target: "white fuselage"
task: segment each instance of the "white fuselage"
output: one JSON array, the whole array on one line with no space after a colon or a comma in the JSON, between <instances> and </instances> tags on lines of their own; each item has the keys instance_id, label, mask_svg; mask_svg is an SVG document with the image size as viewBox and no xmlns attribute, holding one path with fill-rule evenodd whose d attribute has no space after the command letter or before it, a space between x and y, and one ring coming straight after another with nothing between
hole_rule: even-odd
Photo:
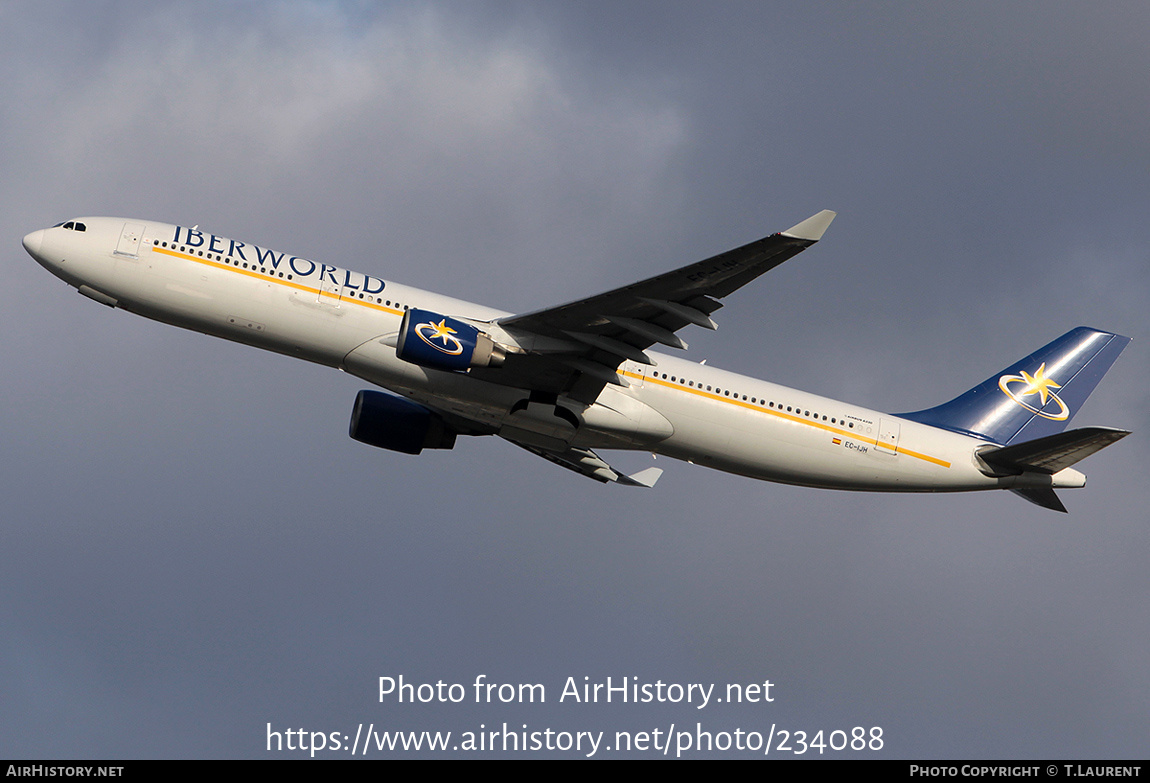
<instances>
[{"instance_id":1,"label":"white fuselage","mask_svg":"<svg viewBox=\"0 0 1150 783\"><path fill-rule=\"evenodd\" d=\"M427 369L397 358L394 339L406 308L417 307L476 322L490 322L509 313L180 226L115 218L82 218L84 232L59 227L32 233L24 242L35 258L51 272L93 298L160 321L338 368L436 409L465 418L518 441L584 447L641 449L729 472L772 481L839 489L894 491L952 491L1035 486L1082 486L1082 475L1069 469L1055 475L987 476L979 468L975 450L988 442L663 354L653 354L657 367L626 361L619 369L629 386L607 385L593 406L569 401L582 422L576 431L545 412L510 411L530 391L484 381L465 373Z\"/></svg>"}]
</instances>

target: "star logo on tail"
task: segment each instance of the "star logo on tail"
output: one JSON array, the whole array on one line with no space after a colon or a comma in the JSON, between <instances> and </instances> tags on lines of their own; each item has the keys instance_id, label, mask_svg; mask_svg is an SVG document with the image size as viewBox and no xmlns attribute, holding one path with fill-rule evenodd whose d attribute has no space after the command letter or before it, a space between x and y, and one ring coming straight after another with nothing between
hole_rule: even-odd
<instances>
[{"instance_id":1,"label":"star logo on tail","mask_svg":"<svg viewBox=\"0 0 1150 783\"><path fill-rule=\"evenodd\" d=\"M1054 390L1062 387L1051 378L1046 377L1046 368L1044 362L1032 376L1024 370L1020 375L1002 375L999 380L999 388L1013 401L1024 408L1044 418L1059 421L1067 420L1070 415L1069 409ZM1051 399L1058 404L1058 412L1048 412L1044 411ZM1037 394L1039 398L1037 407L1022 399ZM1021 388L1017 387L1024 384Z\"/></svg>"}]
</instances>

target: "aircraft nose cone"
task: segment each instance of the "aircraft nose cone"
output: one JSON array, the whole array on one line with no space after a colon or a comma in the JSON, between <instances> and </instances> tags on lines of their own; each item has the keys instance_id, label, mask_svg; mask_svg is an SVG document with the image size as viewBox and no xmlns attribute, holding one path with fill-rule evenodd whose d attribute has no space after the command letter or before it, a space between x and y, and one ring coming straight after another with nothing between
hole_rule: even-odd
<instances>
[{"instance_id":1,"label":"aircraft nose cone","mask_svg":"<svg viewBox=\"0 0 1150 783\"><path fill-rule=\"evenodd\" d=\"M23 246L27 252L35 258L37 258L42 244L43 236L45 232L41 229L30 233L25 236L22 241Z\"/></svg>"}]
</instances>

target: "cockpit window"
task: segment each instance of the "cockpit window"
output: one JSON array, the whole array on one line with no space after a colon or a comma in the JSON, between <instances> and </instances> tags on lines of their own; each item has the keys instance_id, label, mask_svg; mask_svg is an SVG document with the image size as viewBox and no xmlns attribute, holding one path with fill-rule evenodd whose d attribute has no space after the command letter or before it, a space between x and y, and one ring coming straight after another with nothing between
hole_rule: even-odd
<instances>
[{"instance_id":1,"label":"cockpit window","mask_svg":"<svg viewBox=\"0 0 1150 783\"><path fill-rule=\"evenodd\" d=\"M62 224L58 224L56 225L64 228L64 229L80 231L86 231L86 226L83 222L69 221Z\"/></svg>"},{"instance_id":2,"label":"cockpit window","mask_svg":"<svg viewBox=\"0 0 1150 783\"><path fill-rule=\"evenodd\" d=\"M63 224L63 228L70 230L73 230L75 225L73 221L70 221Z\"/></svg>"}]
</instances>

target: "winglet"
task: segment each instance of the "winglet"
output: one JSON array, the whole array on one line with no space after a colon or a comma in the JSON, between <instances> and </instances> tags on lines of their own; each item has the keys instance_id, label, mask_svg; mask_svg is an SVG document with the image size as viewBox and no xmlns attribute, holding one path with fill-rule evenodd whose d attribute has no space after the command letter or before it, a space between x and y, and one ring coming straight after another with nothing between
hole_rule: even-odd
<instances>
[{"instance_id":1,"label":"winglet","mask_svg":"<svg viewBox=\"0 0 1150 783\"><path fill-rule=\"evenodd\" d=\"M784 236L812 241L818 241L836 216L836 212L829 210L823 210L794 226L782 232Z\"/></svg>"},{"instance_id":2,"label":"winglet","mask_svg":"<svg viewBox=\"0 0 1150 783\"><path fill-rule=\"evenodd\" d=\"M621 484L632 486L640 486L649 488L653 487L664 471L660 468L651 467L640 471L632 475L628 476L620 474L616 481Z\"/></svg>"}]
</instances>

